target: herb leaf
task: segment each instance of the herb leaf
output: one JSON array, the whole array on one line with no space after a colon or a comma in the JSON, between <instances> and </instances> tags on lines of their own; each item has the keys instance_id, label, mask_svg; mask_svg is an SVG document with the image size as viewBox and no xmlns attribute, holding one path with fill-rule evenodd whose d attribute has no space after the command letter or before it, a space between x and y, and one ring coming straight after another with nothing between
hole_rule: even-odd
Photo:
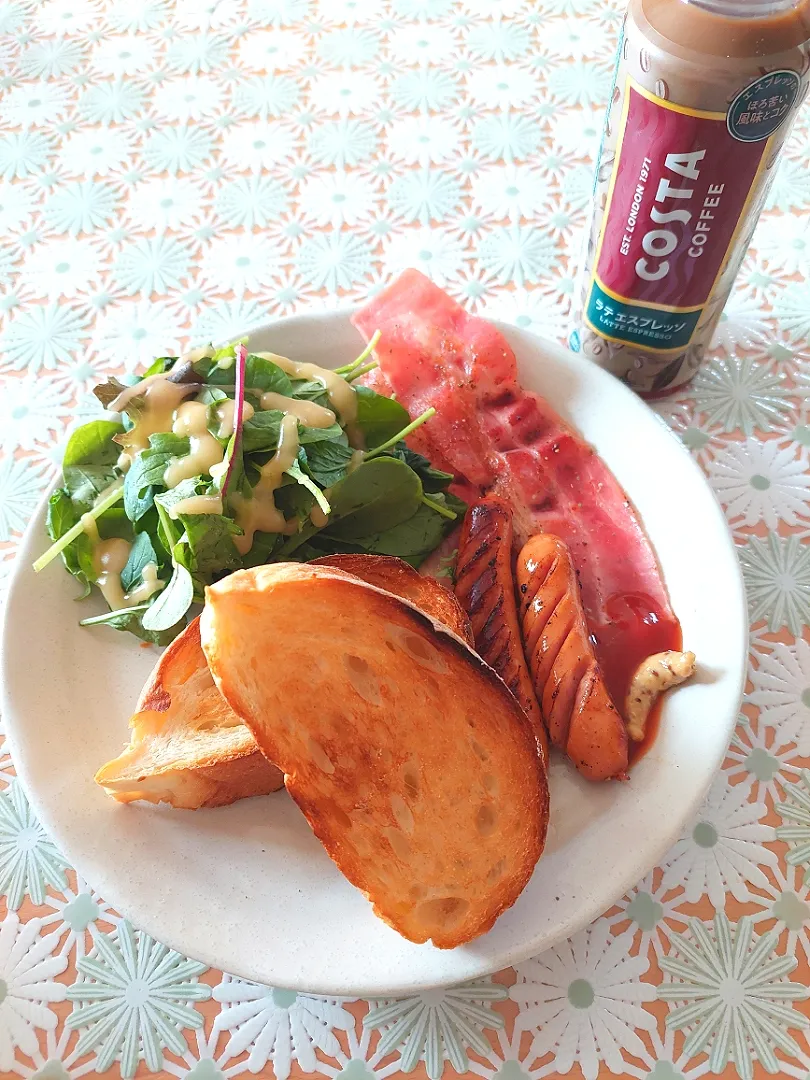
<instances>
[{"instance_id":1,"label":"herb leaf","mask_svg":"<svg viewBox=\"0 0 810 1080\"><path fill-rule=\"evenodd\" d=\"M176 562L172 576L165 588L158 595L140 620L144 631L157 632L170 630L183 620L194 599L194 583L188 569Z\"/></svg>"},{"instance_id":2,"label":"herb leaf","mask_svg":"<svg viewBox=\"0 0 810 1080\"><path fill-rule=\"evenodd\" d=\"M398 459L382 456L369 462L363 462L332 491L332 523L328 526L329 535L342 540L352 540L393 527L413 516L421 505L422 485L414 471Z\"/></svg>"},{"instance_id":3,"label":"herb leaf","mask_svg":"<svg viewBox=\"0 0 810 1080\"><path fill-rule=\"evenodd\" d=\"M149 534L141 531L137 536L130 550L127 562L121 573L121 584L126 593L130 592L137 583L141 581L144 567L151 563L159 567L160 562Z\"/></svg>"},{"instance_id":4,"label":"herb leaf","mask_svg":"<svg viewBox=\"0 0 810 1080\"><path fill-rule=\"evenodd\" d=\"M367 447L373 448L392 438L410 423L410 417L406 409L394 399L385 397L362 385L355 385L358 409L356 422L363 433Z\"/></svg>"}]
</instances>

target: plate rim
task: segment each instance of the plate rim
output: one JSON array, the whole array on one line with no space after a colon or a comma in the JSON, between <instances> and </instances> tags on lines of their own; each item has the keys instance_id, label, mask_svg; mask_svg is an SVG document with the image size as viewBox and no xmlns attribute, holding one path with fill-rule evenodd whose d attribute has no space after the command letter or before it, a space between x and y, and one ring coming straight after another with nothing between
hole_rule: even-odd
<instances>
[{"instance_id":1,"label":"plate rim","mask_svg":"<svg viewBox=\"0 0 810 1080\"><path fill-rule=\"evenodd\" d=\"M702 782L690 799L679 803L679 813L669 820L669 827L656 832L655 858L622 877L621 891L612 890L608 902L599 896L583 903L568 918L559 921L553 934L548 934L543 944L516 944L502 953L496 962L483 960L474 974L462 978L483 978L520 963L553 946L592 923L658 863L701 804L726 755L727 747L735 727L746 678L749 638L749 623L744 581L733 538L722 509L702 469L684 448L682 463L712 498L716 526L720 526L730 566L734 568L735 594L740 637L736 647L736 701L726 720L722 745L709 761L704 760L705 773ZM8 587L0 632L0 707L6 728L6 737L15 771L38 818L51 839L62 831L40 803L35 787L28 782L25 765L16 758L14 734L16 727L27 722L16 715L9 691L9 657L6 641L11 632L11 601L26 572L30 545L34 544L36 524L41 521L54 488L61 482L61 472L40 500L20 540ZM632 402L632 408L642 407L660 423L660 432L683 449L676 435L630 388L592 362L583 359L560 344L541 337L533 332L484 313L482 317L508 336L511 331L529 339L535 351L554 353L555 359L570 367L587 366L591 376ZM434 981L408 979L400 972L391 992L381 990L379 985L336 988L333 983L313 987L311 978L305 985L290 984L289 989L326 997L367 997L404 996L460 983L451 974ZM332 309L308 312L268 321L239 336L250 338L280 327L294 327L348 319L359 305L343 305ZM208 955L194 956L209 967L257 982L255 974L242 975L215 953L214 943ZM183 955L191 955L181 942L172 944L171 937L143 924L151 920L138 919L136 927ZM71 867L92 884L83 871L81 864L65 849ZM112 896L108 902L119 911L122 918L129 918Z\"/></svg>"}]
</instances>

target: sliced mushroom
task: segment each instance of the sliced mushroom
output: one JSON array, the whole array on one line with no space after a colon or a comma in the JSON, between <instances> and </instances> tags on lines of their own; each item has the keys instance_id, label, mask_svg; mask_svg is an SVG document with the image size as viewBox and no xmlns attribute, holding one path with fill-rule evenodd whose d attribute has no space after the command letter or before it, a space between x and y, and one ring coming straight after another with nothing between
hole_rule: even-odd
<instances>
[{"instance_id":1,"label":"sliced mushroom","mask_svg":"<svg viewBox=\"0 0 810 1080\"><path fill-rule=\"evenodd\" d=\"M670 650L651 655L642 662L632 676L626 700L625 715L628 735L634 741L640 742L644 739L647 720L654 704L660 694L674 686L681 684L695 673L696 659L694 652L679 652Z\"/></svg>"}]
</instances>

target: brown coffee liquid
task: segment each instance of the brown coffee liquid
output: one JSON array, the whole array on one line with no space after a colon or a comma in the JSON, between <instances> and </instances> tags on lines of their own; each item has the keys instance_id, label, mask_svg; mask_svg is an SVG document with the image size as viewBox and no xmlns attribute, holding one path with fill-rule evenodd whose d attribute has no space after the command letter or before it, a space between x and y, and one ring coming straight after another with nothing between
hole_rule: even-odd
<instances>
[{"instance_id":1,"label":"brown coffee liquid","mask_svg":"<svg viewBox=\"0 0 810 1080\"><path fill-rule=\"evenodd\" d=\"M570 344L645 395L658 395L684 384L695 374L707 349L765 201L779 153L807 91L810 62L810 0L631 0L623 32L596 175L594 207L580 285L579 314Z\"/></svg>"}]
</instances>

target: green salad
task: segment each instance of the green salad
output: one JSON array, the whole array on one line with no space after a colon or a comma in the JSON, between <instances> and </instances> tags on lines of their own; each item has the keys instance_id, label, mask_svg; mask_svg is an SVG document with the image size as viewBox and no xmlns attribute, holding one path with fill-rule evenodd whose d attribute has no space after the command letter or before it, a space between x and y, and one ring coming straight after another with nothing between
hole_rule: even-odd
<instances>
[{"instance_id":1,"label":"green salad","mask_svg":"<svg viewBox=\"0 0 810 1080\"><path fill-rule=\"evenodd\" d=\"M334 372L269 354L251 354L242 342L159 359L131 386L111 378L94 392L115 420L99 419L79 427L68 441L63 464L63 485L50 497L46 527L53 544L33 566L39 571L58 555L82 587L81 599L98 586L111 611L82 621L82 625L104 624L162 646L183 629L190 606L203 600L205 586L235 570L273 561L305 561L334 552L395 555L417 567L461 520L466 505L448 490L453 478L407 447L404 438L433 415L432 408L413 420L401 404L355 381L376 365L369 360L377 335L356 361Z\"/></svg>"}]
</instances>

